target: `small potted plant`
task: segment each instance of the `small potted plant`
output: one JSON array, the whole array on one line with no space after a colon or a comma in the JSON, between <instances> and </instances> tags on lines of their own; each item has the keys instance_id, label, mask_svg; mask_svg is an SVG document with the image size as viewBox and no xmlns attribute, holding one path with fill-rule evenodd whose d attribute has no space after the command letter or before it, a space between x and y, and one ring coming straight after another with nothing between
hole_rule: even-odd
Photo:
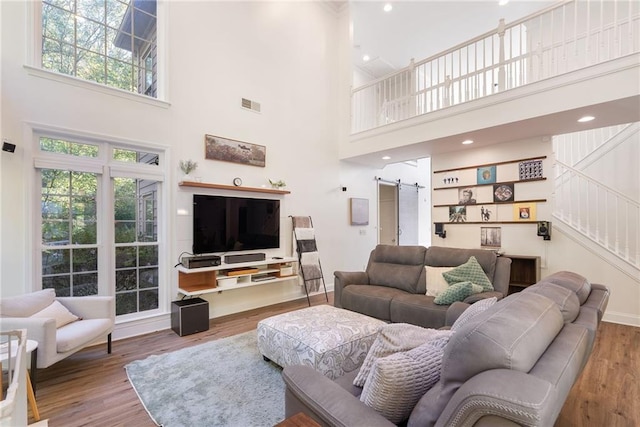
<instances>
[{"instance_id":1,"label":"small potted plant","mask_svg":"<svg viewBox=\"0 0 640 427\"><path fill-rule=\"evenodd\" d=\"M271 183L272 188L280 190L286 186L286 183L282 180L274 181L270 179L269 180L270 185Z\"/></svg>"},{"instance_id":2,"label":"small potted plant","mask_svg":"<svg viewBox=\"0 0 640 427\"><path fill-rule=\"evenodd\" d=\"M197 162L193 161L189 159L190 160L181 160L179 166L184 175L183 177L183 181L191 181L192 179L191 175L190 175L197 167Z\"/></svg>"}]
</instances>

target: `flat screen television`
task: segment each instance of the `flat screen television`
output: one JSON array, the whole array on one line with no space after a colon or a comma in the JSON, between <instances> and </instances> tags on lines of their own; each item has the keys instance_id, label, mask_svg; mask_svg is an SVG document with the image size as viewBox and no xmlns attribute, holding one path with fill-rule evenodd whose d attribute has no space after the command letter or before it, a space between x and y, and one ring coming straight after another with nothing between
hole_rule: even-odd
<instances>
[{"instance_id":1,"label":"flat screen television","mask_svg":"<svg viewBox=\"0 0 640 427\"><path fill-rule=\"evenodd\" d=\"M280 200L204 195L194 194L193 199L193 254L280 248Z\"/></svg>"}]
</instances>

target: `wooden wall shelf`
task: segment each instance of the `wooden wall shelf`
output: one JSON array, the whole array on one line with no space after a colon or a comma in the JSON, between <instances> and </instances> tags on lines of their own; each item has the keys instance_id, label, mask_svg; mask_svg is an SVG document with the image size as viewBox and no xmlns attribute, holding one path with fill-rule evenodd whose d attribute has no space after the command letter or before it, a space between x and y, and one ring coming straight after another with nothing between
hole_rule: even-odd
<instances>
[{"instance_id":1,"label":"wooden wall shelf","mask_svg":"<svg viewBox=\"0 0 640 427\"><path fill-rule=\"evenodd\" d=\"M545 176L540 178L535 178L523 180L509 181L499 182L484 184L477 184L461 185L441 187L434 187L433 189L434 191L439 190L460 189L472 187L491 186L503 184L511 184L524 183L538 181L542 181L547 179Z\"/></svg>"},{"instance_id":2,"label":"wooden wall shelf","mask_svg":"<svg viewBox=\"0 0 640 427\"><path fill-rule=\"evenodd\" d=\"M493 224L532 224L537 225L537 221L532 221L490 221L486 222L478 221L451 222L442 222L443 225L478 225L478 224L490 226Z\"/></svg>"},{"instance_id":3,"label":"wooden wall shelf","mask_svg":"<svg viewBox=\"0 0 640 427\"><path fill-rule=\"evenodd\" d=\"M199 182L191 181L183 181L178 184L181 187L191 187L200 188L219 189L237 191L251 192L255 192L273 194L282 194L280 195L290 194L290 191L284 190L278 190L269 188L237 186L217 184Z\"/></svg>"},{"instance_id":4,"label":"wooden wall shelf","mask_svg":"<svg viewBox=\"0 0 640 427\"><path fill-rule=\"evenodd\" d=\"M543 203L547 202L547 199L533 199L531 200L509 201L502 202L502 201L485 202L481 203L465 204L467 205L459 204L443 204L433 205L434 208L442 207L457 206L479 206L483 205L506 204L530 203Z\"/></svg>"},{"instance_id":5,"label":"wooden wall shelf","mask_svg":"<svg viewBox=\"0 0 640 427\"><path fill-rule=\"evenodd\" d=\"M543 160L547 158L547 156L539 156L537 157L532 157L506 161L474 165L468 166L449 169L438 170L431 172L434 174L443 173L461 170L471 169L475 169L481 167L493 166L517 163L525 161L538 160Z\"/></svg>"}]
</instances>

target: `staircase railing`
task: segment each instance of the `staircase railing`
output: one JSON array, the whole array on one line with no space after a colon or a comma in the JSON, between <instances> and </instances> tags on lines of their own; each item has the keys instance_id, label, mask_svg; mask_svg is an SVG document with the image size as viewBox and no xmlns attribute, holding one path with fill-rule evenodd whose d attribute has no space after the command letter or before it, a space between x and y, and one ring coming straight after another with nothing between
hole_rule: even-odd
<instances>
[{"instance_id":1,"label":"staircase railing","mask_svg":"<svg viewBox=\"0 0 640 427\"><path fill-rule=\"evenodd\" d=\"M352 133L360 132L477 99L638 52L640 52L640 1L569 0L509 24L501 20L496 29L429 58L416 62L412 60L408 67L352 90Z\"/></svg>"},{"instance_id":2,"label":"staircase railing","mask_svg":"<svg viewBox=\"0 0 640 427\"><path fill-rule=\"evenodd\" d=\"M556 160L555 165L554 218L561 221L570 227L588 237L594 242L603 248L634 267L640 269L640 204L621 193L602 184L596 180L573 168L568 165Z\"/></svg>"}]
</instances>

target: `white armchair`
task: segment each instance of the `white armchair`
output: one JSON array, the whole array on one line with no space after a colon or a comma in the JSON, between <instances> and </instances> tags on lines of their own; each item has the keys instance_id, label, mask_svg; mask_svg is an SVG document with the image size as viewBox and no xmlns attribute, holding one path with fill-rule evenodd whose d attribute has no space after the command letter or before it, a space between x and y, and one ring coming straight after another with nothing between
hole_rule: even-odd
<instances>
[{"instance_id":1,"label":"white armchair","mask_svg":"<svg viewBox=\"0 0 640 427\"><path fill-rule=\"evenodd\" d=\"M115 321L115 303L113 297L99 296L71 297L56 297L53 288L22 295L0 299L0 330L27 329L27 338L38 342L37 355L37 368L45 368L69 356L101 338L107 337L107 351L111 354L111 334ZM36 317L43 315L39 312L53 305L55 300L80 319L61 325L60 316L54 317Z\"/></svg>"}]
</instances>

